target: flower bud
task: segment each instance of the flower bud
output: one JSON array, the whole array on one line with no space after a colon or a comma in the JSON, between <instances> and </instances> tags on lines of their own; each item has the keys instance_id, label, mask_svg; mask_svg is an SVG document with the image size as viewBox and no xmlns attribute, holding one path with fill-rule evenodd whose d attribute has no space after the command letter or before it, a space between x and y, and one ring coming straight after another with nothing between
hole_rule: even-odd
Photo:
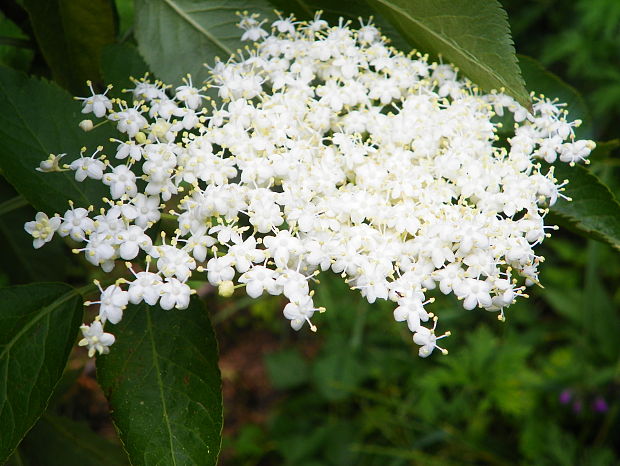
<instances>
[{"instance_id":1,"label":"flower bud","mask_svg":"<svg viewBox=\"0 0 620 466\"><path fill-rule=\"evenodd\" d=\"M82 120L79 124L79 127L84 131L86 132L91 131L94 127L92 120L88 119L84 119L86 120Z\"/></svg>"},{"instance_id":2,"label":"flower bud","mask_svg":"<svg viewBox=\"0 0 620 466\"><path fill-rule=\"evenodd\" d=\"M228 280L229 281L222 281L218 286L218 294L223 297L227 298L232 296L234 292L235 286L234 288L234 284L232 281Z\"/></svg>"}]
</instances>

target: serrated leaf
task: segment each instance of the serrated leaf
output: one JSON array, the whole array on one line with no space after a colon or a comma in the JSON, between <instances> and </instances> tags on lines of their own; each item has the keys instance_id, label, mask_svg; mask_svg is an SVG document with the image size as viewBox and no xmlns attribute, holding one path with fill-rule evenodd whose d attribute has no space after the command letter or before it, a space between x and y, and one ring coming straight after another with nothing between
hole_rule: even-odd
<instances>
[{"instance_id":1,"label":"serrated leaf","mask_svg":"<svg viewBox=\"0 0 620 466\"><path fill-rule=\"evenodd\" d=\"M70 0L24 0L24 7L28 12L37 41L55 80L64 87L76 93L81 91L86 80L100 81L100 56L102 47L114 41L116 36L113 1L109 0L74 1Z\"/></svg>"},{"instance_id":2,"label":"serrated leaf","mask_svg":"<svg viewBox=\"0 0 620 466\"><path fill-rule=\"evenodd\" d=\"M561 181L568 178L569 183L564 194L572 198L571 202L561 199L551 208L552 213L568 221L570 225L586 235L606 242L616 249L620 249L620 205L612 192L592 172L581 165L571 167L567 164L560 162L555 162L555 177ZM528 87L546 95L551 98L556 97L567 104L566 108L570 120L581 119L584 123L582 128L577 128L577 137L587 137L593 132L588 123L590 119L586 105L577 91L565 83L558 77L547 71L536 61L528 57L520 56L519 58Z\"/></svg>"},{"instance_id":3,"label":"serrated leaf","mask_svg":"<svg viewBox=\"0 0 620 466\"><path fill-rule=\"evenodd\" d=\"M42 173L35 170L41 161L46 159L50 153L68 153L67 157L62 160L65 164L77 158L81 147L86 146L94 150L96 146L108 140L113 133L109 124L85 134L77 125L86 116L80 113L80 104L72 99L68 93L52 83L34 78L28 78L25 74L0 66L0 137L2 141L0 148L0 167L5 178L36 208L50 213L63 212L68 208L67 202L70 198L80 205L99 204L102 196L109 192L100 182L90 180L80 183L76 182L72 172L56 173Z\"/></svg>"},{"instance_id":4,"label":"serrated leaf","mask_svg":"<svg viewBox=\"0 0 620 466\"><path fill-rule=\"evenodd\" d=\"M470 79L485 90L505 88L505 92L513 97L524 106L529 106L529 98L518 65L506 13L497 0L368 0L370 4L386 18L414 45L423 53L428 52L441 56L458 67Z\"/></svg>"},{"instance_id":5,"label":"serrated leaf","mask_svg":"<svg viewBox=\"0 0 620 466\"><path fill-rule=\"evenodd\" d=\"M199 84L206 79L208 75L204 63L212 65L216 56L225 59L245 45L240 40L243 31L236 26L239 19L234 12L248 10L254 13L260 13L262 18L272 17L272 7L266 0L231 0L227 1L215 0L135 0L135 34L140 52L153 72L160 78L170 84L178 84L183 76L190 72L195 83Z\"/></svg>"},{"instance_id":6,"label":"serrated leaf","mask_svg":"<svg viewBox=\"0 0 620 466\"><path fill-rule=\"evenodd\" d=\"M620 250L620 204L609 189L593 174L587 169L582 166L569 167L565 164L556 164L555 175L559 180L569 179L570 181L566 188L565 194L571 197L572 201L559 200L552 208L553 213L569 221L572 226L587 236L606 242L617 250Z\"/></svg>"},{"instance_id":7,"label":"serrated leaf","mask_svg":"<svg viewBox=\"0 0 620 466\"><path fill-rule=\"evenodd\" d=\"M0 288L0 375L0 459L0 464L4 462L13 450L44 411L55 387L61 376L74 341L82 315L82 305L78 292L68 285L51 283L38 283L25 286Z\"/></svg>"},{"instance_id":8,"label":"serrated leaf","mask_svg":"<svg viewBox=\"0 0 620 466\"><path fill-rule=\"evenodd\" d=\"M121 322L110 330L116 335L116 342L109 355L97 358L98 378L110 403L115 424L132 463L136 465L185 465L194 464L207 466L216 464L221 442L222 414L221 380L218 365L217 345L206 309L198 299L193 299L188 309L167 311L142 304L129 306Z\"/></svg>"}]
</instances>

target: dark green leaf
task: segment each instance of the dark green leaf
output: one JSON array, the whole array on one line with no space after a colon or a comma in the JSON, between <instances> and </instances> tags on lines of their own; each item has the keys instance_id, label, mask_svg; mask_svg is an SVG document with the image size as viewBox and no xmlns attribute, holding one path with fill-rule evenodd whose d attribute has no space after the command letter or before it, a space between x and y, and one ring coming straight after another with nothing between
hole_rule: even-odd
<instances>
[{"instance_id":1,"label":"dark green leaf","mask_svg":"<svg viewBox=\"0 0 620 466\"><path fill-rule=\"evenodd\" d=\"M571 202L561 199L552 207L552 212L587 236L604 241L616 249L620 249L620 205L609 188L587 169L581 166L570 167L564 164L556 164L555 176L560 180L570 179L565 194L573 198Z\"/></svg>"},{"instance_id":2,"label":"dark green leaf","mask_svg":"<svg viewBox=\"0 0 620 466\"><path fill-rule=\"evenodd\" d=\"M28 37L17 25L2 14L0 14L0 64L24 71L30 68L32 60L34 56L34 44L30 41Z\"/></svg>"},{"instance_id":3,"label":"dark green leaf","mask_svg":"<svg viewBox=\"0 0 620 466\"><path fill-rule=\"evenodd\" d=\"M199 299L193 299L188 309L168 311L143 305L127 307L122 322L112 329L116 337L116 342L109 355L97 359L98 378L110 402L114 421L133 465L216 465L221 440L222 414L221 380L218 366L217 345L207 312Z\"/></svg>"},{"instance_id":4,"label":"dark green leaf","mask_svg":"<svg viewBox=\"0 0 620 466\"><path fill-rule=\"evenodd\" d=\"M135 35L141 52L150 68L157 76L170 84L180 83L180 78L190 73L195 83L201 83L207 76L207 70L204 66L205 62L212 65L216 55L224 59L245 45L239 41L243 31L236 26L239 19L234 12L248 10L260 14L264 18L272 16L272 7L266 0L232 0L224 2L217 0L135 0Z\"/></svg>"},{"instance_id":5,"label":"dark green leaf","mask_svg":"<svg viewBox=\"0 0 620 466\"><path fill-rule=\"evenodd\" d=\"M616 249L620 249L620 205L610 190L589 170L580 165L572 167L558 161L555 165L555 176L560 181L566 179L570 181L564 194L572 198L571 202L561 199L552 207L552 213L567 221L570 226L577 229L586 235L606 242ZM528 87L549 97L558 97L561 102L567 103L567 108L570 120L580 118L584 123L583 127L578 129L577 136L582 137L588 137L593 131L587 123L589 119L587 108L579 93L556 76L546 70L534 60L520 55L519 59Z\"/></svg>"},{"instance_id":6,"label":"dark green leaf","mask_svg":"<svg viewBox=\"0 0 620 466\"><path fill-rule=\"evenodd\" d=\"M568 115L570 120L582 119L582 125L578 128L576 128L575 133L578 138L592 138L591 116L584 100L577 90L563 81L558 76L548 71L542 64L528 56L518 55L519 64L528 89L534 92L538 95L542 94L551 99L556 98L561 102L567 104L565 108L569 111Z\"/></svg>"},{"instance_id":7,"label":"dark green leaf","mask_svg":"<svg viewBox=\"0 0 620 466\"><path fill-rule=\"evenodd\" d=\"M34 281L65 281L68 269L67 265L71 257L65 244L61 241L53 241L47 244L45 248L33 249L32 236L22 233L22 226L33 219L36 213L23 197L18 195L5 180L0 180L0 199L9 199L0 205L0 241L3 245L3 256L0 262L0 271L4 272L8 278L6 285L13 285L30 283Z\"/></svg>"},{"instance_id":8,"label":"dark green leaf","mask_svg":"<svg viewBox=\"0 0 620 466\"><path fill-rule=\"evenodd\" d=\"M599 160L605 159L611 156L620 146L620 139L615 139L605 141L601 141L597 142L597 147L591 152L590 158L594 160Z\"/></svg>"},{"instance_id":9,"label":"dark green leaf","mask_svg":"<svg viewBox=\"0 0 620 466\"><path fill-rule=\"evenodd\" d=\"M119 26L118 27L121 37L126 37L132 31L134 19L134 4L133 0L116 0L115 3L117 11L118 19Z\"/></svg>"},{"instance_id":10,"label":"dark green leaf","mask_svg":"<svg viewBox=\"0 0 620 466\"><path fill-rule=\"evenodd\" d=\"M139 52L133 45L127 44L113 44L105 47L102 54L102 64L103 76L106 82L112 84L116 90L133 87L130 77L139 78L143 76L148 70L148 68Z\"/></svg>"},{"instance_id":11,"label":"dark green leaf","mask_svg":"<svg viewBox=\"0 0 620 466\"><path fill-rule=\"evenodd\" d=\"M75 93L81 92L85 81L89 79L100 82L100 56L103 45L114 42L116 33L115 29L113 4L112 0L91 0L85 1L63 0L24 0L24 6L28 13L40 48L55 79L59 84Z\"/></svg>"},{"instance_id":12,"label":"dark green leaf","mask_svg":"<svg viewBox=\"0 0 620 466\"><path fill-rule=\"evenodd\" d=\"M76 334L82 315L82 305L78 292L67 285L57 284L38 283L33 285L0 288L0 463L4 462L11 452L44 411L55 387L62 374L69 353L75 341Z\"/></svg>"},{"instance_id":13,"label":"dark green leaf","mask_svg":"<svg viewBox=\"0 0 620 466\"><path fill-rule=\"evenodd\" d=\"M406 38L423 52L429 52L441 56L458 67L470 79L485 90L505 88L505 92L525 106L529 106L529 97L519 70L506 13L497 0L368 0L384 17L391 21Z\"/></svg>"},{"instance_id":14,"label":"dark green leaf","mask_svg":"<svg viewBox=\"0 0 620 466\"><path fill-rule=\"evenodd\" d=\"M614 364L620 352L620 341L616 337L620 332L620 319L613 299L606 288L601 272L603 263L609 258L610 250L602 244L594 241L589 241L588 248L588 261L586 267L583 293L586 298L582 304L581 313L583 334L588 334L591 338L589 348L597 359L605 359Z\"/></svg>"},{"instance_id":15,"label":"dark green leaf","mask_svg":"<svg viewBox=\"0 0 620 466\"><path fill-rule=\"evenodd\" d=\"M70 419L46 413L26 436L19 448L19 453L22 463L29 466L43 465L48 466L114 466L129 465L129 461L120 444L116 445L90 430L89 426L83 422L77 422Z\"/></svg>"},{"instance_id":16,"label":"dark green leaf","mask_svg":"<svg viewBox=\"0 0 620 466\"><path fill-rule=\"evenodd\" d=\"M53 241L47 244L45 248L35 250L32 245L32 238L20 229L24 223L33 219L35 214L31 207L26 207L0 217L0 240L3 245L3 259L0 263L0 270L6 272L10 279L9 284L23 284L38 281L63 280L67 274L67 266L70 256L68 248L60 241Z\"/></svg>"},{"instance_id":17,"label":"dark green leaf","mask_svg":"<svg viewBox=\"0 0 620 466\"><path fill-rule=\"evenodd\" d=\"M80 104L74 101L66 92L55 85L43 80L28 78L22 73L0 66L0 137L2 141L0 148L0 166L6 179L36 208L50 213L63 212L68 208L67 200L71 199L80 205L97 204L108 191L101 183L88 179L81 183L76 182L72 172L58 173L40 173L35 170L41 161L46 159L50 153L69 153L63 162L67 163L77 158L81 147L86 146L94 150L96 146L107 140L113 134L109 124L85 134L77 125L85 117L80 112ZM53 112L52 119L48 112Z\"/></svg>"}]
</instances>

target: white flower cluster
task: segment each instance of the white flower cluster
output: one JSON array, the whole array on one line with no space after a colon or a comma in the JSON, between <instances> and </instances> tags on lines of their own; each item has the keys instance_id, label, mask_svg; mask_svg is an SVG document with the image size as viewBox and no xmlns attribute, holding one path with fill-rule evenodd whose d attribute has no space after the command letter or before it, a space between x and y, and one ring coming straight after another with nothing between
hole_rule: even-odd
<instances>
[{"instance_id":1,"label":"white flower cluster","mask_svg":"<svg viewBox=\"0 0 620 466\"><path fill-rule=\"evenodd\" d=\"M317 15L311 22L295 22L292 17L276 20L269 34L255 15L242 15L243 39L257 42L236 60L215 63L206 86L217 90L217 104L189 81L173 90L158 81L136 80L131 103L94 94L83 99L83 111L113 122L121 134L112 162L103 155L101 146L90 157L84 152L64 169L74 170L78 182L90 177L110 187L109 206L91 219L91 209L73 207L50 220L43 212L25 226L39 248L56 232L86 244L81 250L88 261L110 272L118 260L146 263L144 271L131 271L132 277L101 290L99 316L93 324L81 327L91 354L107 352L114 339L101 325L120 321L126 304L144 302L167 309L187 307L192 291L186 282L195 273L201 273L226 296L241 286L254 299L265 293L285 296L289 301L283 313L295 330L309 324L315 312L325 310L315 305L311 285L319 271L333 271L371 302L380 299L395 301L394 319L406 322L423 358L439 348L435 331L437 317L427 310L432 289L455 294L466 309L481 308L500 313L523 294L524 285L536 284L540 259L532 249L548 235L543 221L548 207L562 194L552 169L543 174L539 160L573 162L585 159L595 144L577 139L561 103L536 97L530 112L504 93L484 94L450 65L431 63L419 53L405 55L391 48L372 23L355 30L342 22L332 28ZM162 212L175 221L175 233L156 232ZM501 136L501 116L515 121L511 137ZM63 171L54 155L39 167L44 171Z\"/></svg>"}]
</instances>

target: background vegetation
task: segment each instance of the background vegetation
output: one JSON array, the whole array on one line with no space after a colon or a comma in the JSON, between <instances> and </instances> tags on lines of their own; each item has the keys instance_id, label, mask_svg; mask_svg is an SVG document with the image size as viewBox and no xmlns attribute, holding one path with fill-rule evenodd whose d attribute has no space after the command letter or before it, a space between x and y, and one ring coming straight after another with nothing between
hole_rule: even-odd
<instances>
[{"instance_id":1,"label":"background vegetation","mask_svg":"<svg viewBox=\"0 0 620 466\"><path fill-rule=\"evenodd\" d=\"M208 285L198 288L209 310L219 343L224 400L224 446L219 463L233 465L460 465L464 464L611 465L620 463L620 399L620 260L616 249L563 228L538 249L547 259L540 272L544 289L531 289L531 298L510 308L504 324L491 315L464 311L458 302L448 297L436 302L444 327L452 329L448 356L419 359L408 330L391 320L392 304L370 305L335 281L323 279L315 301L329 309L318 334L291 332L280 311L284 303L276 297L254 301L240 295L237 299L220 299ZM620 185L619 151L620 83L620 3L616 0L528 0L504 0L517 52L536 58L575 89L556 83L558 93L581 92L589 113L584 116L599 147L593 155L591 169L616 193ZM110 37L104 24L100 34L86 38L74 37L66 24L65 44L37 40L38 23L58 21L47 11L28 16L31 0L10 0L0 6L0 64L52 79L76 95L84 95L83 74L96 69L98 78L122 87L130 74L138 75L146 69L139 60L128 62L126 53L136 54L132 2L117 0L113 14L116 32ZM94 364L76 347L48 409L8 464L51 465L101 465L128 464L110 420L106 401L94 377ZM39 280L62 280L79 286L87 282L84 265L60 241L35 254L21 227L34 213L5 180L0 180L0 195L9 201L0 204L0 283L7 286ZM80 48L96 43L117 45L99 48L99 55L85 55ZM71 72L56 63L73 59ZM66 51L51 55L45 48ZM42 102L31 101L35 111Z\"/></svg>"}]
</instances>

